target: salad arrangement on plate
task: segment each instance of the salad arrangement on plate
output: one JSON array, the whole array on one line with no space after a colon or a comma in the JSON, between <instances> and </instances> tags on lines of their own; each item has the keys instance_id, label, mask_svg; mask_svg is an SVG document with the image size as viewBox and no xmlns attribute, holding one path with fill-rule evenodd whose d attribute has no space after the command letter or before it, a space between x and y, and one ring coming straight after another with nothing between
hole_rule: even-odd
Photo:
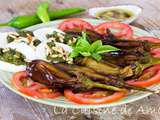
<instances>
[{"instance_id":1,"label":"salad arrangement on plate","mask_svg":"<svg viewBox=\"0 0 160 120\"><path fill-rule=\"evenodd\" d=\"M34 31L22 31L3 33L0 34L0 41L2 46L0 46L0 69L7 71L14 72L11 82L12 82L13 86L26 95L41 99L46 98L53 99L60 96L64 96L70 101L80 104L99 104L115 102L130 94L135 91L140 91L158 93L160 90L153 91L146 87L151 86L160 82L160 40L157 38L144 36L138 37L134 36L132 29L129 25L117 22L107 22L94 26L85 20L78 18L73 18L71 19L67 19L60 23L57 28L48 27L39 29Z\"/></svg>"}]
</instances>

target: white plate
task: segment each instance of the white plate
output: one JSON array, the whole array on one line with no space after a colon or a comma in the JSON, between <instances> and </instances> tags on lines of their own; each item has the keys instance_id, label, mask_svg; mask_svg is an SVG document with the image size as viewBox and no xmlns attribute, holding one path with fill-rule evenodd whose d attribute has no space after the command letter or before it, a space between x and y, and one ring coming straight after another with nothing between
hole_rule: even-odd
<instances>
[{"instance_id":1,"label":"white plate","mask_svg":"<svg viewBox=\"0 0 160 120\"><path fill-rule=\"evenodd\" d=\"M38 99L30 97L20 92L16 89L14 87L11 83L11 81L12 73L1 71L0 72L0 81L8 88L12 91L24 97L39 103L47 104L48 105L61 107L70 108L97 108L108 107L120 105L127 103L128 103L141 99L150 95L152 94L150 93L146 93L140 92L134 93L128 96L127 96L121 100L113 103L108 104L92 105L82 105L76 104L72 102L69 101L63 97L61 97L54 99ZM46 24L39 24L28 28L25 30L30 30L32 31L40 28L47 27L57 27L58 24L64 20L55 20L57 21L50 22ZM145 31L135 27L132 27L136 36L153 36L153 35ZM105 22L101 20L89 19L84 19L87 21L95 25L100 23ZM150 88L155 89L156 89L160 88L160 85L156 85Z\"/></svg>"}]
</instances>

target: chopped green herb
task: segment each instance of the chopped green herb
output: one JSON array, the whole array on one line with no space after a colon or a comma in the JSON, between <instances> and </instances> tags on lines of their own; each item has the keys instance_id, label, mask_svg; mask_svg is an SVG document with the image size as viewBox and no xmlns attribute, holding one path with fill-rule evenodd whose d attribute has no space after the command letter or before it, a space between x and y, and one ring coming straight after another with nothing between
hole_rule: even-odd
<instances>
[{"instance_id":1,"label":"chopped green herb","mask_svg":"<svg viewBox=\"0 0 160 120\"><path fill-rule=\"evenodd\" d=\"M32 31L22 30L18 30L20 31L16 31L19 35L21 37L28 37L28 35L33 36L34 36L33 32Z\"/></svg>"},{"instance_id":2,"label":"chopped green herb","mask_svg":"<svg viewBox=\"0 0 160 120\"><path fill-rule=\"evenodd\" d=\"M55 43L53 42L47 42L47 46L51 48L54 47L55 47Z\"/></svg>"},{"instance_id":3,"label":"chopped green herb","mask_svg":"<svg viewBox=\"0 0 160 120\"><path fill-rule=\"evenodd\" d=\"M71 35L60 33L55 31L51 34L47 34L46 36L48 40L49 39L55 42L66 43L64 44L73 45L76 43L76 38L75 38Z\"/></svg>"},{"instance_id":4,"label":"chopped green herb","mask_svg":"<svg viewBox=\"0 0 160 120\"><path fill-rule=\"evenodd\" d=\"M55 31L51 34L47 34L46 37L51 40L55 42L59 42L63 43L64 41L64 35L65 34L61 33Z\"/></svg>"},{"instance_id":5,"label":"chopped green herb","mask_svg":"<svg viewBox=\"0 0 160 120\"><path fill-rule=\"evenodd\" d=\"M33 41L33 45L36 46L37 46L42 42L40 40L36 39Z\"/></svg>"},{"instance_id":6,"label":"chopped green herb","mask_svg":"<svg viewBox=\"0 0 160 120\"><path fill-rule=\"evenodd\" d=\"M10 36L7 36L7 42L10 43L14 41L16 39Z\"/></svg>"},{"instance_id":7,"label":"chopped green herb","mask_svg":"<svg viewBox=\"0 0 160 120\"><path fill-rule=\"evenodd\" d=\"M72 58L69 58L69 53L65 51L62 47L57 47L55 43L53 42L48 42L47 45L46 50L47 52L46 56L48 61L49 60L51 62L58 62L56 61L60 62L63 62L72 63Z\"/></svg>"},{"instance_id":8,"label":"chopped green herb","mask_svg":"<svg viewBox=\"0 0 160 120\"><path fill-rule=\"evenodd\" d=\"M12 33L8 34L7 38L7 42L10 43L19 38L20 37L28 38L26 37L30 36L34 37L34 35L32 31L22 30L18 30L20 31L16 31L16 33Z\"/></svg>"},{"instance_id":9,"label":"chopped green herb","mask_svg":"<svg viewBox=\"0 0 160 120\"><path fill-rule=\"evenodd\" d=\"M15 50L16 49L6 48L2 49L4 48L0 48L0 60L3 61L8 62L12 64L18 65L22 65L26 64L26 60L25 62L26 57L21 53Z\"/></svg>"},{"instance_id":10,"label":"chopped green herb","mask_svg":"<svg viewBox=\"0 0 160 120\"><path fill-rule=\"evenodd\" d=\"M71 35L65 34L64 39L64 43L72 46L76 43L76 38Z\"/></svg>"}]
</instances>

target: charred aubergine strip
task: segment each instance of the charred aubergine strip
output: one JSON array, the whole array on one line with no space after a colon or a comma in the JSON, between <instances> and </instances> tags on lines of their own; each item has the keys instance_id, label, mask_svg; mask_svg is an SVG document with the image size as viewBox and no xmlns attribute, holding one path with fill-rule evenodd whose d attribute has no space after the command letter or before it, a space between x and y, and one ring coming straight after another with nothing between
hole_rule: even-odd
<instances>
[{"instance_id":1,"label":"charred aubergine strip","mask_svg":"<svg viewBox=\"0 0 160 120\"><path fill-rule=\"evenodd\" d=\"M123 88L119 87L114 86L116 85L111 85L104 82L96 81L93 80L89 77L85 75L84 74L84 73L78 71L74 71L74 68L72 71L68 71L69 73L63 71L53 64L51 64L47 62L39 60L35 60L35 61L30 62L27 67L27 72L29 73L29 77L34 81L44 84L51 87L52 88L62 90L66 88L72 89L72 90L77 92L82 91L87 91L93 89L93 88L104 89L112 91L125 91L128 89L134 89L144 91L151 91L144 88L141 88L128 85L123 83ZM59 73L61 74L56 74Z\"/></svg>"},{"instance_id":2,"label":"charred aubergine strip","mask_svg":"<svg viewBox=\"0 0 160 120\"><path fill-rule=\"evenodd\" d=\"M28 70L29 76L30 78L35 81L46 85L52 87L59 89L69 88L75 90L79 90L81 87L81 90L88 90L94 88L100 88L115 91L125 91L125 89L119 88L114 86L108 85L103 84L92 81L92 80L80 73L72 71L72 76L71 76L65 72L62 71L55 66L51 64L44 61L36 60L34 61L29 63L27 67L27 72Z\"/></svg>"},{"instance_id":3,"label":"charred aubergine strip","mask_svg":"<svg viewBox=\"0 0 160 120\"><path fill-rule=\"evenodd\" d=\"M83 58L80 58L76 60L76 62L77 64L86 66L93 69L94 70L100 73L107 75L119 75L125 77L127 77L132 76L134 71L133 71L131 66L127 66L124 68L116 67L112 67L114 66L110 64L106 64L105 60L104 62L102 61L97 61L87 57ZM128 74L125 74L126 73Z\"/></svg>"}]
</instances>

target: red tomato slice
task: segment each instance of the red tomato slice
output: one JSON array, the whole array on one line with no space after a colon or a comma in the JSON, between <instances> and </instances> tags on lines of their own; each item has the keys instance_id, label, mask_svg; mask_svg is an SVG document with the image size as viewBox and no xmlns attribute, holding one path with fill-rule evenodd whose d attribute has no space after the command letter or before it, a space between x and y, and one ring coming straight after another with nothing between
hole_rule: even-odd
<instances>
[{"instance_id":1,"label":"red tomato slice","mask_svg":"<svg viewBox=\"0 0 160 120\"><path fill-rule=\"evenodd\" d=\"M93 30L94 28L91 24L79 18L71 18L73 19L68 19L64 21L61 23L60 24L58 28L64 31L67 30L71 30L76 29L80 30L89 29Z\"/></svg>"},{"instance_id":2,"label":"red tomato slice","mask_svg":"<svg viewBox=\"0 0 160 120\"><path fill-rule=\"evenodd\" d=\"M128 84L141 87L146 87L156 84L160 83L160 64L156 65L152 66L154 67L148 68L148 69L144 71L144 73L151 72L155 72L155 75L150 78L146 80L142 81L131 80L127 81Z\"/></svg>"},{"instance_id":3,"label":"red tomato slice","mask_svg":"<svg viewBox=\"0 0 160 120\"><path fill-rule=\"evenodd\" d=\"M141 37L137 37L136 40L140 40L145 41L156 43L160 43L160 39L153 37L147 36L143 36Z\"/></svg>"},{"instance_id":4,"label":"red tomato slice","mask_svg":"<svg viewBox=\"0 0 160 120\"><path fill-rule=\"evenodd\" d=\"M26 71L20 71L22 72L18 72L13 75L12 79L12 83L17 89L23 93L33 97L40 98L54 98L62 95L60 94L62 93L57 92L54 92L50 89L46 87L46 86L36 82L31 81L27 81L27 84L29 85L24 85L23 81L27 79L28 75Z\"/></svg>"},{"instance_id":5,"label":"red tomato slice","mask_svg":"<svg viewBox=\"0 0 160 120\"><path fill-rule=\"evenodd\" d=\"M153 37L145 36L141 36L143 37L137 37L136 40L140 40L145 41L156 43L160 43L160 39ZM151 52L152 56L156 57L160 57L160 48L155 49L151 50Z\"/></svg>"},{"instance_id":6,"label":"red tomato slice","mask_svg":"<svg viewBox=\"0 0 160 120\"><path fill-rule=\"evenodd\" d=\"M155 49L151 50L151 55L155 57L160 57L160 48Z\"/></svg>"},{"instance_id":7,"label":"red tomato slice","mask_svg":"<svg viewBox=\"0 0 160 120\"><path fill-rule=\"evenodd\" d=\"M64 96L69 100L79 104L98 104L109 103L114 102L119 100L125 96L125 93L123 92L116 92L111 95L107 96L102 95L101 97L101 95L95 96L91 95L87 95L84 93L78 93L76 94L72 92L73 91L66 89L68 90L64 90Z\"/></svg>"},{"instance_id":8,"label":"red tomato slice","mask_svg":"<svg viewBox=\"0 0 160 120\"><path fill-rule=\"evenodd\" d=\"M101 24L100 24L95 27L95 31L101 34L106 34L106 30L108 29L112 29L117 31L119 31L114 34L114 35L119 38L129 39L132 38L133 34L132 28L128 25L123 23L117 22L106 22Z\"/></svg>"}]
</instances>

